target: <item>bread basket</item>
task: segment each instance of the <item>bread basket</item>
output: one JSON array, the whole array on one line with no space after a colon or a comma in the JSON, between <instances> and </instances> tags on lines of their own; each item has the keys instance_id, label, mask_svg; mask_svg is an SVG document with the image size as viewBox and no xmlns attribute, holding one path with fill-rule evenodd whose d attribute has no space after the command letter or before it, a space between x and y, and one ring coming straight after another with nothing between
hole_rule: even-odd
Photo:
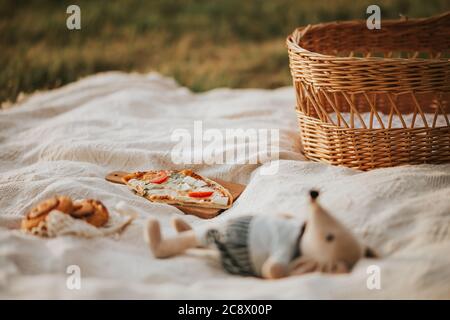
<instances>
[{"instance_id":1,"label":"bread basket","mask_svg":"<svg viewBox=\"0 0 450 320\"><path fill-rule=\"evenodd\" d=\"M296 29L287 39L291 73L296 94L296 106L303 152L308 159L364 170L408 164L435 163L450 162L450 12L438 16L422 19L381 20L381 29L368 30L365 21L336 22L310 25Z\"/></svg>"}]
</instances>

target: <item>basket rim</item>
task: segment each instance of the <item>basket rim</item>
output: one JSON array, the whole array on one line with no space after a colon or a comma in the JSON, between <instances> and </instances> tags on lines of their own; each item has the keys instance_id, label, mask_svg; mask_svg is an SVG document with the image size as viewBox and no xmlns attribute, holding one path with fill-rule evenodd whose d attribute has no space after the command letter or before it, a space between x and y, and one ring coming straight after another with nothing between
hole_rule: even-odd
<instances>
[{"instance_id":1,"label":"basket rim","mask_svg":"<svg viewBox=\"0 0 450 320\"><path fill-rule=\"evenodd\" d=\"M341 57L333 55L325 54L309 50L300 46L294 39L297 36L299 41L303 36L313 28L327 28L331 26L349 26L349 27L360 24L365 24L365 20L358 19L360 20L336 21L328 22L324 23L312 24L296 28L292 33L287 36L286 41L287 48L291 51L307 56L314 57L315 59L328 60L343 62L394 62L405 64L443 64L450 67L450 59L444 58L396 58L374 57ZM442 14L427 18L421 18L407 19L409 18L392 19L383 21L383 25L392 25L408 23L412 24L412 25L420 23L430 23L442 19L450 19L450 10Z\"/></svg>"}]
</instances>

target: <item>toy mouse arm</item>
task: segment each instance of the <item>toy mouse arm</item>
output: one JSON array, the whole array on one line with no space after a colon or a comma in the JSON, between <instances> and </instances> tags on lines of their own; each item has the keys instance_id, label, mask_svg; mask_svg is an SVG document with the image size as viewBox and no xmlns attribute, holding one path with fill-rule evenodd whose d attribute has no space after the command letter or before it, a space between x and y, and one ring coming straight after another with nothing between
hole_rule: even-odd
<instances>
[{"instance_id":1,"label":"toy mouse arm","mask_svg":"<svg viewBox=\"0 0 450 320\"><path fill-rule=\"evenodd\" d=\"M270 279L276 279L288 276L289 264L292 259L292 255L291 250L287 247L282 248L284 249L279 249L267 258L262 267L261 274L263 278Z\"/></svg>"},{"instance_id":2,"label":"toy mouse arm","mask_svg":"<svg viewBox=\"0 0 450 320\"><path fill-rule=\"evenodd\" d=\"M289 276L294 275L301 275L312 272L321 272L332 273L336 274L345 273L349 272L349 269L346 264L341 261L336 262L332 263L320 263L306 256L302 256L292 261L289 265L288 272Z\"/></svg>"},{"instance_id":3,"label":"toy mouse arm","mask_svg":"<svg viewBox=\"0 0 450 320\"><path fill-rule=\"evenodd\" d=\"M278 279L287 276L287 265L284 264L277 261L272 257L269 257L263 264L261 273L263 278L268 279Z\"/></svg>"},{"instance_id":4,"label":"toy mouse arm","mask_svg":"<svg viewBox=\"0 0 450 320\"><path fill-rule=\"evenodd\" d=\"M261 270L262 277L266 279L276 279L285 277L289 275L289 265L297 249L298 243L298 237L299 237L297 228L295 229L287 228L289 229L276 230L275 235L272 235L272 242L268 245L270 254L263 264ZM284 219L293 219L292 216L284 214L278 216Z\"/></svg>"}]
</instances>

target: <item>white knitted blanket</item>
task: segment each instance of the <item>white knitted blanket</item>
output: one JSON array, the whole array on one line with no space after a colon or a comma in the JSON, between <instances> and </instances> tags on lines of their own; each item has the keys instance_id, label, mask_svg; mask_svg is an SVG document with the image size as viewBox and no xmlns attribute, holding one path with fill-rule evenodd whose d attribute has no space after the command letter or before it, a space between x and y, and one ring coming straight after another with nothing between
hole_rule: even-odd
<instances>
[{"instance_id":1,"label":"white knitted blanket","mask_svg":"<svg viewBox=\"0 0 450 320\"><path fill-rule=\"evenodd\" d=\"M107 73L86 78L60 89L34 94L14 107L0 112L0 298L237 298L450 298L450 165L430 165L408 166L364 172L303 161L301 154L294 106L295 102L293 88L285 88L274 90L241 90L219 89L201 94L194 94L178 86L171 80L155 74L144 75ZM158 168L183 168L172 162L171 151L176 143L170 137L176 129L191 130L197 120L202 120L203 127L224 130L229 128L254 129L264 128L279 129L279 161L261 165L249 163L233 164L195 164L190 167L204 175L248 184L247 188L232 208L212 221L220 223L227 219L248 213L289 212L304 216L308 213L306 193L311 188L320 188L322 204L348 226L365 242L382 254L382 260L361 260L351 274L337 275L312 274L271 281L229 275L223 271L215 254L194 250L173 259L157 260L152 257L142 237L142 226L147 216L159 217L165 234L173 233L168 223L171 216L182 214L176 208L166 205L154 204L131 193L126 187L105 182L104 175L113 170L131 171ZM33 204L55 194L64 194L76 198L96 198L112 209L121 199L140 214L119 237L82 238L69 235L52 238L39 238L16 230L22 217ZM197 227L212 222L187 215L185 219ZM79 271L80 287L69 286L74 269ZM274 175L261 175L262 169L272 165L279 171ZM378 276L380 287L372 285L377 282L372 276Z\"/></svg>"}]
</instances>

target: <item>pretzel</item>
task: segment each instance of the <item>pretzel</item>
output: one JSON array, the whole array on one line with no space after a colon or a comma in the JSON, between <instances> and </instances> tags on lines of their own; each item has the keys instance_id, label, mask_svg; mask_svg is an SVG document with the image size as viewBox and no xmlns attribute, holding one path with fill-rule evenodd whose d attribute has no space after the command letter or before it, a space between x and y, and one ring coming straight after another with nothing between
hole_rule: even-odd
<instances>
[{"instance_id":1,"label":"pretzel","mask_svg":"<svg viewBox=\"0 0 450 320\"><path fill-rule=\"evenodd\" d=\"M39 203L30 210L22 220L21 225L21 229L30 231L42 224L44 224L49 213L53 210L57 210L74 218L83 220L96 227L100 227L106 224L109 218L109 214L107 208L100 201L92 199L86 199L73 202L71 198L67 196L55 196Z\"/></svg>"},{"instance_id":2,"label":"pretzel","mask_svg":"<svg viewBox=\"0 0 450 320\"><path fill-rule=\"evenodd\" d=\"M80 200L76 202L74 206L74 210L71 214L72 217L83 220L92 225L96 227L100 227L107 223L109 218L109 214L107 208L103 204L103 203L97 200L91 199L86 199L84 200Z\"/></svg>"},{"instance_id":3,"label":"pretzel","mask_svg":"<svg viewBox=\"0 0 450 320\"><path fill-rule=\"evenodd\" d=\"M41 222L45 220L48 214L53 210L57 210L64 213L68 214L72 213L73 209L73 204L71 198L64 196L54 196L41 202L30 210L22 221L21 226L22 230L30 230L38 226Z\"/></svg>"}]
</instances>

